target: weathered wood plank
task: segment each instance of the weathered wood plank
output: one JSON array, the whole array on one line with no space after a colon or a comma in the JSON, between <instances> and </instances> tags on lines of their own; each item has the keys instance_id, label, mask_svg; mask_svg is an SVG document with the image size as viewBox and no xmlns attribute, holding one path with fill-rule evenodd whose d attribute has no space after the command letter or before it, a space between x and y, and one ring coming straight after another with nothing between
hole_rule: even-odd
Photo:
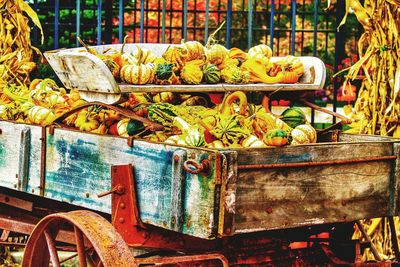
<instances>
[{"instance_id":1,"label":"weathered wood plank","mask_svg":"<svg viewBox=\"0 0 400 267\"><path fill-rule=\"evenodd\" d=\"M307 225L345 221L350 221L363 218L386 216L390 214L390 175L392 167L392 162L388 161L337 165L326 167L312 167L260 170L248 170L239 172L236 197L235 233L249 232L280 228L286 228Z\"/></svg>"},{"instance_id":2,"label":"weathered wood plank","mask_svg":"<svg viewBox=\"0 0 400 267\"><path fill-rule=\"evenodd\" d=\"M340 143L318 144L295 146L291 146L263 149L258 149L238 150L238 165L248 165L284 163L303 162L328 161L333 159L338 160L342 160L358 158L375 157L389 155L393 155L393 142L386 142L364 143L359 142L359 143L348 144Z\"/></svg>"},{"instance_id":3,"label":"weathered wood plank","mask_svg":"<svg viewBox=\"0 0 400 267\"><path fill-rule=\"evenodd\" d=\"M165 228L171 229L171 206L176 205L172 202L173 190L172 186L173 180L172 166L173 154L176 150L185 150L188 158L199 161L211 157L212 169L209 176L195 175L184 172L184 184L182 190L184 198L182 204L184 209L182 231L184 233L206 238L210 237L213 224L215 177L214 153L208 150L184 148L151 143L142 141L135 141L133 146L129 147L125 138L87 134L80 132L65 130L56 128L53 135L47 134L46 176L45 183L45 196L53 199L65 201L77 205L105 212L111 213L111 200L110 196L98 198L97 194L111 189L111 165L133 164L141 219L145 222Z\"/></svg>"},{"instance_id":4,"label":"weathered wood plank","mask_svg":"<svg viewBox=\"0 0 400 267\"><path fill-rule=\"evenodd\" d=\"M19 187L18 183L26 182L26 187L24 186L23 190L35 194L40 194L40 174L41 152L41 140L42 136L41 127L4 121L0 121L0 127L1 131L0 138L0 186L16 189ZM21 142L21 137L24 131L29 129L30 133L30 138L29 142ZM29 160L29 169L25 169L24 171L28 171L27 173L21 172L20 165L20 161L26 165ZM21 180L18 179L19 174L26 176L27 177L21 177ZM20 146L24 144L26 145L24 149Z\"/></svg>"}]
</instances>

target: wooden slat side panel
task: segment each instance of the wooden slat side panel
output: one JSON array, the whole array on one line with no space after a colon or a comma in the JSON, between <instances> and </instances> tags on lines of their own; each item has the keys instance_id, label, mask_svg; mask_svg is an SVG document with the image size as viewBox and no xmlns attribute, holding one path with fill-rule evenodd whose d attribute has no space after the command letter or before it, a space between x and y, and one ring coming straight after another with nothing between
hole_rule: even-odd
<instances>
[{"instance_id":1,"label":"wooden slat side panel","mask_svg":"<svg viewBox=\"0 0 400 267\"><path fill-rule=\"evenodd\" d=\"M341 142L359 142L363 141L378 142L396 142L394 141L400 142L400 139L392 138L394 137L384 136L373 135L359 134L351 134L343 133L339 132L338 137L338 141Z\"/></svg>"},{"instance_id":2,"label":"wooden slat side panel","mask_svg":"<svg viewBox=\"0 0 400 267\"><path fill-rule=\"evenodd\" d=\"M296 146L291 146L263 149L238 150L238 165L246 165L269 164L283 163L304 162L328 161L335 160L342 160L358 158L376 157L383 156L393 155L393 143L389 142L387 143L378 142L374 143L356 143L352 144L338 143L308 145Z\"/></svg>"},{"instance_id":3,"label":"wooden slat side panel","mask_svg":"<svg viewBox=\"0 0 400 267\"><path fill-rule=\"evenodd\" d=\"M109 213L111 212L111 200L110 195L99 199L96 194L111 190L111 165L133 164L141 219L145 222L165 228L171 229L172 181L172 164L174 151L181 148L140 141L135 141L133 146L129 147L125 138L87 134L79 132L56 129L54 135L48 135L47 140L46 172L45 187L45 196L54 199L70 202L77 205ZM183 232L200 237L210 237L210 229L208 225L212 225L214 182L214 171L207 177L196 175L186 174L183 188L184 204ZM198 149L187 149L187 156L200 162L204 158L208 158L211 152Z\"/></svg>"},{"instance_id":4,"label":"wooden slat side panel","mask_svg":"<svg viewBox=\"0 0 400 267\"><path fill-rule=\"evenodd\" d=\"M392 162L388 161L363 163L334 165L326 167L308 167L285 169L255 170L241 171L238 178L237 199L237 211L235 220L236 233L281 228L285 228L315 224L336 222L383 216L388 216L390 209L390 175L392 168Z\"/></svg>"},{"instance_id":5,"label":"wooden slat side panel","mask_svg":"<svg viewBox=\"0 0 400 267\"><path fill-rule=\"evenodd\" d=\"M186 172L186 179L184 193L185 198L184 205L184 214L183 233L205 238L214 238L213 228L215 223L214 216L214 204L215 182L216 169L215 164L215 153L210 157L210 153L191 153L195 151L188 149L187 155L192 159L198 162L202 162L205 158L210 160L211 166L209 175L201 175L203 174L196 175L190 174Z\"/></svg>"},{"instance_id":6,"label":"wooden slat side panel","mask_svg":"<svg viewBox=\"0 0 400 267\"><path fill-rule=\"evenodd\" d=\"M0 128L2 132L0 135L0 186L16 189L18 188L18 184L19 162L21 157L20 153L21 141L21 133L24 129L29 128L31 132L31 136L29 144L29 168L28 177L25 178L28 182L26 191L35 194L40 194L40 171L41 139L41 127L15 123L4 121L0 121Z\"/></svg>"}]
</instances>

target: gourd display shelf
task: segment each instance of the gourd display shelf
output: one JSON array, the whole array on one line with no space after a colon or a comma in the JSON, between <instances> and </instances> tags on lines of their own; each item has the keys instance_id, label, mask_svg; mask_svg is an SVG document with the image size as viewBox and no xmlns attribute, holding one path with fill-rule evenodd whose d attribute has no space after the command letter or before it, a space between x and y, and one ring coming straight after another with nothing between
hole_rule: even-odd
<instances>
[{"instance_id":1,"label":"gourd display shelf","mask_svg":"<svg viewBox=\"0 0 400 267\"><path fill-rule=\"evenodd\" d=\"M138 92L209 92L246 91L284 92L297 91L310 91L322 89L326 76L325 65L319 58L313 57L298 57L304 65L304 73L297 84L265 84L261 83L251 84L228 84L224 83L214 84L186 85L157 85L153 84L143 85L137 85L118 83L102 60L87 51L83 48L73 48L71 49L63 49L46 52L44 54L50 64L66 88L73 89L78 89L81 93L82 97L89 101L99 101L111 104L118 101L123 93ZM161 56L170 45L164 44L126 44L124 48L124 52L132 52L138 45L142 48L146 48L154 52L156 56ZM96 46L90 47L100 53L112 49L120 50L122 45L110 45ZM272 57L271 61L278 61L280 57Z\"/></svg>"}]
</instances>

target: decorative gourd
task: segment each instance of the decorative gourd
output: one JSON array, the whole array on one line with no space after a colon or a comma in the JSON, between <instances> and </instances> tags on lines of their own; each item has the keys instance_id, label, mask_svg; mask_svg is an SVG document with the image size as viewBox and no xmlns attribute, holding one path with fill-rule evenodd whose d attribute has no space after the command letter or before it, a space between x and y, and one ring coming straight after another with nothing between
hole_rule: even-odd
<instances>
[{"instance_id":1,"label":"decorative gourd","mask_svg":"<svg viewBox=\"0 0 400 267\"><path fill-rule=\"evenodd\" d=\"M212 64L208 64L203 67L203 79L205 83L210 84L214 84L219 83L219 82L221 78L221 74L217 66Z\"/></svg>"},{"instance_id":2,"label":"decorative gourd","mask_svg":"<svg viewBox=\"0 0 400 267\"><path fill-rule=\"evenodd\" d=\"M228 53L228 57L231 59L239 59L240 61L244 61L247 57L247 53L242 50L238 48L234 47L235 48L231 48Z\"/></svg>"},{"instance_id":3,"label":"decorative gourd","mask_svg":"<svg viewBox=\"0 0 400 267\"><path fill-rule=\"evenodd\" d=\"M278 73L278 75L274 77L269 76L266 72L267 72L267 67L260 61L252 57L248 57L248 59L242 63L241 68L241 69L249 72L249 81L254 82L260 82L268 84L280 83L283 77L283 73Z\"/></svg>"},{"instance_id":4,"label":"decorative gourd","mask_svg":"<svg viewBox=\"0 0 400 267\"><path fill-rule=\"evenodd\" d=\"M216 117L217 121L215 127L209 132L213 135L218 139L222 141L225 145L229 146L236 143L239 143L242 138L249 136L249 132L244 129L241 125L239 120L239 116L237 114L231 115L218 114Z\"/></svg>"},{"instance_id":5,"label":"decorative gourd","mask_svg":"<svg viewBox=\"0 0 400 267\"><path fill-rule=\"evenodd\" d=\"M281 115L281 120L282 120L291 127L294 128L298 126L298 125L305 124L307 121L305 113L299 108L297 107L293 107L286 109Z\"/></svg>"},{"instance_id":6,"label":"decorative gourd","mask_svg":"<svg viewBox=\"0 0 400 267\"><path fill-rule=\"evenodd\" d=\"M205 57L205 48L200 42L196 41L187 41L189 42L184 42L182 45L186 48L188 52L187 55L187 60L189 61L199 59L203 60Z\"/></svg>"},{"instance_id":7,"label":"decorative gourd","mask_svg":"<svg viewBox=\"0 0 400 267\"><path fill-rule=\"evenodd\" d=\"M212 45L207 49L206 54L207 61L211 64L218 65L223 63L228 57L228 50L223 46L219 44L216 44Z\"/></svg>"},{"instance_id":8,"label":"decorative gourd","mask_svg":"<svg viewBox=\"0 0 400 267\"><path fill-rule=\"evenodd\" d=\"M258 54L258 53L253 55L250 57L251 56L247 57L255 60L262 64L264 66L265 66L267 72L272 66L272 63L271 63L269 58L266 56L262 54Z\"/></svg>"},{"instance_id":9,"label":"decorative gourd","mask_svg":"<svg viewBox=\"0 0 400 267\"><path fill-rule=\"evenodd\" d=\"M154 65L150 63L148 64L130 65L126 65L122 67L120 73L122 81L132 84L146 84L152 82L154 75L154 70L153 72Z\"/></svg>"},{"instance_id":10,"label":"decorative gourd","mask_svg":"<svg viewBox=\"0 0 400 267\"><path fill-rule=\"evenodd\" d=\"M136 48L133 52L129 53L123 53L121 56L122 65L136 65L143 64L152 63L155 61L156 57L154 53L150 50L145 48L136 47Z\"/></svg>"},{"instance_id":11,"label":"decorative gourd","mask_svg":"<svg viewBox=\"0 0 400 267\"><path fill-rule=\"evenodd\" d=\"M265 147L265 143L257 138L255 135L251 135L246 138L242 140L241 145L246 148L250 148Z\"/></svg>"},{"instance_id":12,"label":"decorative gourd","mask_svg":"<svg viewBox=\"0 0 400 267\"><path fill-rule=\"evenodd\" d=\"M153 104L148 107L148 117L151 121L162 124L164 127L168 128L172 127L172 123L178 112L177 107L171 104L167 103L156 103L158 104Z\"/></svg>"},{"instance_id":13,"label":"decorative gourd","mask_svg":"<svg viewBox=\"0 0 400 267\"><path fill-rule=\"evenodd\" d=\"M75 126L78 128L82 131L89 131L87 132L94 130L98 128L100 123L99 122L96 118L97 114L96 113L85 110L81 110L83 111L80 111L75 121Z\"/></svg>"},{"instance_id":14,"label":"decorative gourd","mask_svg":"<svg viewBox=\"0 0 400 267\"><path fill-rule=\"evenodd\" d=\"M28 120L33 123L36 124L44 126L49 124L55 119L55 115L54 114L51 110L44 107L38 106L34 106L30 108L28 112Z\"/></svg>"},{"instance_id":15,"label":"decorative gourd","mask_svg":"<svg viewBox=\"0 0 400 267\"><path fill-rule=\"evenodd\" d=\"M307 124L301 124L292 130L291 134L292 142L291 140L291 145L298 145L302 144L315 143L317 138L317 134L315 130L311 125Z\"/></svg>"},{"instance_id":16,"label":"decorative gourd","mask_svg":"<svg viewBox=\"0 0 400 267\"><path fill-rule=\"evenodd\" d=\"M300 77L303 75L304 71L304 67L300 59L294 56L290 55L288 55L281 60L275 63L285 68L284 69L284 71L289 71L289 72L293 71L294 72Z\"/></svg>"},{"instance_id":17,"label":"decorative gourd","mask_svg":"<svg viewBox=\"0 0 400 267\"><path fill-rule=\"evenodd\" d=\"M127 118L120 120L117 125L117 131L119 136L126 137L132 136L145 130L144 124L138 121Z\"/></svg>"},{"instance_id":18,"label":"decorative gourd","mask_svg":"<svg viewBox=\"0 0 400 267\"><path fill-rule=\"evenodd\" d=\"M293 71L286 71L282 73L284 74L282 75L284 75L282 79L281 83L292 84L297 82L299 77L297 73Z\"/></svg>"},{"instance_id":19,"label":"decorative gourd","mask_svg":"<svg viewBox=\"0 0 400 267\"><path fill-rule=\"evenodd\" d=\"M251 57L255 55L256 54L260 54L264 55L268 58L271 58L272 54L272 50L268 45L262 44L260 44L250 48L248 52L248 56Z\"/></svg>"},{"instance_id":20,"label":"decorative gourd","mask_svg":"<svg viewBox=\"0 0 400 267\"><path fill-rule=\"evenodd\" d=\"M287 144L288 142L288 137L287 132L281 129L271 129L265 134L263 140L265 143L266 144L270 146L283 146Z\"/></svg>"},{"instance_id":21,"label":"decorative gourd","mask_svg":"<svg viewBox=\"0 0 400 267\"><path fill-rule=\"evenodd\" d=\"M248 71L243 70L237 66L233 65L230 65L226 67L221 71L221 76L226 83L235 84L244 84L249 82L250 74Z\"/></svg>"},{"instance_id":22,"label":"decorative gourd","mask_svg":"<svg viewBox=\"0 0 400 267\"><path fill-rule=\"evenodd\" d=\"M165 63L158 64L156 70L155 74L156 82L159 83L163 83L163 81L168 81L172 76L174 74L173 69L173 64L171 64L164 62Z\"/></svg>"},{"instance_id":23,"label":"decorative gourd","mask_svg":"<svg viewBox=\"0 0 400 267\"><path fill-rule=\"evenodd\" d=\"M110 71L115 78L119 78L120 74L120 67L115 61L110 58L106 58L102 60Z\"/></svg>"},{"instance_id":24,"label":"decorative gourd","mask_svg":"<svg viewBox=\"0 0 400 267\"><path fill-rule=\"evenodd\" d=\"M203 78L203 73L200 66L196 63L195 62L193 63L189 63L183 67L182 72L181 70L180 76L185 83L190 84L200 84Z\"/></svg>"},{"instance_id":25,"label":"decorative gourd","mask_svg":"<svg viewBox=\"0 0 400 267\"><path fill-rule=\"evenodd\" d=\"M174 66L173 70L174 72L179 71L182 69L186 62L188 57L188 52L186 48L180 46L174 45L173 46L169 46L162 56L167 62L173 64Z\"/></svg>"}]
</instances>

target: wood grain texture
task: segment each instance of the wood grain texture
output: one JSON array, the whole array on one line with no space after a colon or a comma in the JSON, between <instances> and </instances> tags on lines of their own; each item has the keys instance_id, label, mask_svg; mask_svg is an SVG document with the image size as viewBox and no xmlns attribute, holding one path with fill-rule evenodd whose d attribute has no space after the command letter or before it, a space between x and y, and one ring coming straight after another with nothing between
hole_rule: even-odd
<instances>
[{"instance_id":1,"label":"wood grain texture","mask_svg":"<svg viewBox=\"0 0 400 267\"><path fill-rule=\"evenodd\" d=\"M364 137L346 136L345 140L354 143L337 143L319 144L247 151L238 151L238 175L236 193L236 200L235 233L239 233L316 224L356 220L358 219L392 215L398 200L398 195L397 191L399 171L395 160L389 160L366 162L357 162L318 166L305 166L301 167L244 169L240 166L248 165L308 162L328 162L334 160L348 160L397 155L397 143L386 138L366 138L368 142L354 142Z\"/></svg>"},{"instance_id":2,"label":"wood grain texture","mask_svg":"<svg viewBox=\"0 0 400 267\"><path fill-rule=\"evenodd\" d=\"M0 186L16 189L18 188L18 182L27 182L27 184L24 191L35 194L40 194L40 177L41 137L42 139L41 127L15 123L4 121L0 121L0 128L2 132L0 135ZM19 181L18 176L20 172L20 162L25 162L29 160L29 168L27 174L26 172L27 177L25 177ZM30 130L30 135L29 148L22 149L23 142L21 142L21 136L23 135L23 131L28 129ZM29 151L29 155L24 154L23 151Z\"/></svg>"},{"instance_id":3,"label":"wood grain texture","mask_svg":"<svg viewBox=\"0 0 400 267\"><path fill-rule=\"evenodd\" d=\"M305 162L326 161L333 160L342 160L358 158L373 157L387 155L393 155L393 142L383 142L365 143L359 142L351 144L339 143L317 144L295 146L291 146L262 149L242 149L238 150L238 165L248 165L284 163Z\"/></svg>"},{"instance_id":4,"label":"wood grain texture","mask_svg":"<svg viewBox=\"0 0 400 267\"><path fill-rule=\"evenodd\" d=\"M386 216L390 214L390 174L392 167L392 162L377 162L375 163L364 163L332 166L323 168L317 167L271 170L257 170L240 172L238 177L237 194L237 211L235 221L235 233L281 228L285 228L316 224L356 220L363 218Z\"/></svg>"},{"instance_id":5,"label":"wood grain texture","mask_svg":"<svg viewBox=\"0 0 400 267\"><path fill-rule=\"evenodd\" d=\"M59 129L55 129L54 135L47 134L46 176L45 183L45 196L54 199L68 202L80 206L109 213L111 212L111 196L98 198L97 194L110 190L111 184L111 165L133 164L141 219L145 222L168 229L172 228L171 210L177 203L172 201L173 192L172 183L173 179L172 171L173 153L178 149L182 150L183 148L140 141L135 141L133 146L129 147L125 138L97 135ZM211 235L213 224L215 177L215 168L212 163L212 170L209 176L193 175L185 172L184 181L182 190L183 218L182 232L191 235L207 238ZM199 162L205 158L215 158L211 151L186 148L187 156Z\"/></svg>"}]
</instances>

